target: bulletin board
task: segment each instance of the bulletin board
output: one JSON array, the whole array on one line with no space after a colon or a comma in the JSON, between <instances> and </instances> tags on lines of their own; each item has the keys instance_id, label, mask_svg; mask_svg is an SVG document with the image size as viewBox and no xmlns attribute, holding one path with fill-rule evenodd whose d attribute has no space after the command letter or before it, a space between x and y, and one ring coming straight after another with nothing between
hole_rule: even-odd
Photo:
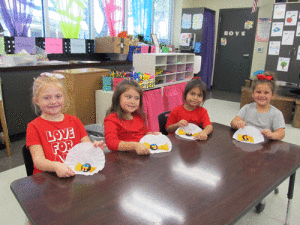
<instances>
[{"instance_id":1,"label":"bulletin board","mask_svg":"<svg viewBox=\"0 0 300 225\"><path fill-rule=\"evenodd\" d=\"M196 43L202 43L203 30L204 16L204 7L200 7L202 8L184 8L182 9L181 28L181 33L192 33L196 34Z\"/></svg>"}]
</instances>

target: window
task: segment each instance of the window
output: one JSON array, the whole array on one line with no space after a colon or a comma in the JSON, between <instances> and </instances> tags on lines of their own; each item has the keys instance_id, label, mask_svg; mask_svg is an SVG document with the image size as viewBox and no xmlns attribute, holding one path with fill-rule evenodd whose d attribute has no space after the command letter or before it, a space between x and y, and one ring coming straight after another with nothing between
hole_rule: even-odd
<instances>
[{"instance_id":1,"label":"window","mask_svg":"<svg viewBox=\"0 0 300 225\"><path fill-rule=\"evenodd\" d=\"M173 5L173 0L128 0L128 30L127 28L128 33L135 36L139 34L143 34L146 40L150 40L151 33L157 34L158 39L162 42L167 44L171 42L171 24Z\"/></svg>"},{"instance_id":2,"label":"window","mask_svg":"<svg viewBox=\"0 0 300 225\"><path fill-rule=\"evenodd\" d=\"M127 30L129 34L136 36L139 34L144 34L146 40L150 40L151 33L155 33L160 41L166 43L170 43L171 31L171 25L173 0L27 0L25 6L22 3L22 7L16 10L24 10L19 13L20 17L17 22L6 21L3 15L14 14L13 1L9 0L1 0L0 21L5 31L3 35L8 36L47 37L54 38L69 38L90 39L103 36L117 36L122 30ZM27 23L23 23L23 16L26 15L28 19ZM20 30L20 22L24 31ZM16 0L17 6L21 0ZM12 26L15 22L15 28Z\"/></svg>"},{"instance_id":3,"label":"window","mask_svg":"<svg viewBox=\"0 0 300 225\"><path fill-rule=\"evenodd\" d=\"M171 31L172 21L173 1L171 0L154 0L154 14L153 29L153 33L157 35L160 42L167 44L171 44Z\"/></svg>"},{"instance_id":4,"label":"window","mask_svg":"<svg viewBox=\"0 0 300 225\"><path fill-rule=\"evenodd\" d=\"M48 0L48 6L49 26L48 37L55 38L70 38L89 39L89 25L88 27L89 21L88 0L79 0L75 1L69 0Z\"/></svg>"},{"instance_id":5,"label":"window","mask_svg":"<svg viewBox=\"0 0 300 225\"><path fill-rule=\"evenodd\" d=\"M43 27L42 6L41 0L27 0L25 5L21 3L19 6L19 1L17 1L17 8L13 9L13 1L9 0L4 0L6 1L1 1L1 9L0 22L5 30L4 33L5 36L20 36L35 37L39 37L43 36ZM13 20L11 19L13 15L17 15ZM7 15L4 20L5 13Z\"/></svg>"}]
</instances>

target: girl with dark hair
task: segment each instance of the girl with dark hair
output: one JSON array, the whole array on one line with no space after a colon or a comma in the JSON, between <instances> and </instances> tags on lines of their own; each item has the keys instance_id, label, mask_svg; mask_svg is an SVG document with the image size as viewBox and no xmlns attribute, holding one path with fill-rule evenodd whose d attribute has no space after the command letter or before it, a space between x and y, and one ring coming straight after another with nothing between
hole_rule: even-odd
<instances>
[{"instance_id":1,"label":"girl with dark hair","mask_svg":"<svg viewBox=\"0 0 300 225\"><path fill-rule=\"evenodd\" d=\"M185 88L183 95L184 104L176 107L172 110L168 119L166 126L166 130L170 133L174 132L180 127L187 126L189 122L195 124L204 129L194 138L201 140L206 140L209 134L213 131L213 127L211 123L206 109L200 106L205 101L206 97L206 92L207 92L205 83L198 78L195 78L188 82Z\"/></svg>"},{"instance_id":2,"label":"girl with dark hair","mask_svg":"<svg viewBox=\"0 0 300 225\"><path fill-rule=\"evenodd\" d=\"M140 155L145 155L150 153L149 149L138 141L147 134L151 134L145 123L145 115L143 109L143 92L137 82L132 79L123 79L125 80L118 84L112 98L112 104L108 111L107 110L107 115L104 121L105 133L105 137L106 143L108 147L111 151L134 151ZM155 132L152 134L160 134L160 132Z\"/></svg>"}]
</instances>

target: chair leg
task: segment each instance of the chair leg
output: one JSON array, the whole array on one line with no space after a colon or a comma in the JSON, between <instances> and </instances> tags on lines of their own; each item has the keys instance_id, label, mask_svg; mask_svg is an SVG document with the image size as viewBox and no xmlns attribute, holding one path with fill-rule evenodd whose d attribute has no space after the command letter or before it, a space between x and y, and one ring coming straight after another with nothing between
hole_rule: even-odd
<instances>
[{"instance_id":1,"label":"chair leg","mask_svg":"<svg viewBox=\"0 0 300 225\"><path fill-rule=\"evenodd\" d=\"M265 202L261 202L255 206L256 212L257 213L259 214L263 212L265 208L266 204Z\"/></svg>"}]
</instances>

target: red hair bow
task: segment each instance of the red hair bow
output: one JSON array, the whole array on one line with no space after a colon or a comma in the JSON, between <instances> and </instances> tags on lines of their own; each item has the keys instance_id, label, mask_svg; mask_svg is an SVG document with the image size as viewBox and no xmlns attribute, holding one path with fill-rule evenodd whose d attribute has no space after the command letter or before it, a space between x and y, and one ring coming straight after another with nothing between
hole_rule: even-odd
<instances>
[{"instance_id":1,"label":"red hair bow","mask_svg":"<svg viewBox=\"0 0 300 225\"><path fill-rule=\"evenodd\" d=\"M269 81L270 81L274 78L270 75L268 75L258 74L257 77L260 81L261 80L265 79Z\"/></svg>"}]
</instances>

